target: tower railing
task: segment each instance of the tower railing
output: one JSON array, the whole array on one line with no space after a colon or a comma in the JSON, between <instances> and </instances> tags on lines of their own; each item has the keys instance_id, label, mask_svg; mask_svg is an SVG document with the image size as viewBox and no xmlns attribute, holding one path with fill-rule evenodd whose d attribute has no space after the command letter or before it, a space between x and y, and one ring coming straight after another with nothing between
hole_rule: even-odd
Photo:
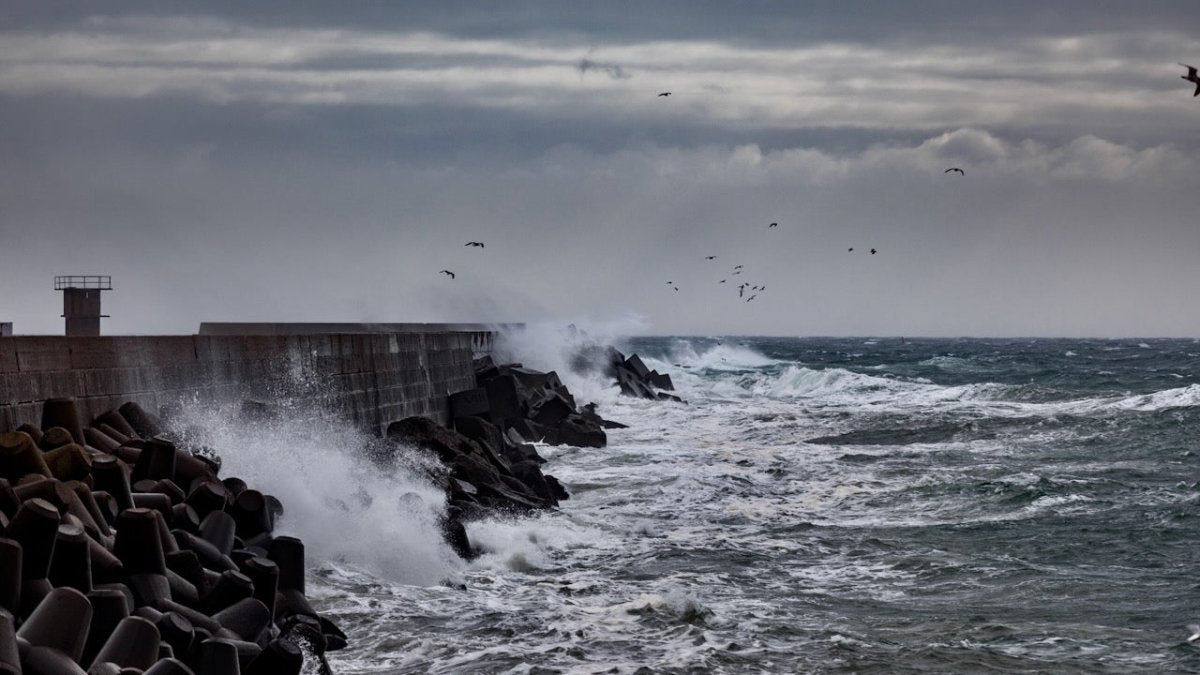
<instances>
[{"instance_id":1,"label":"tower railing","mask_svg":"<svg viewBox=\"0 0 1200 675\"><path fill-rule=\"evenodd\" d=\"M111 279L111 275L64 275L54 277L54 290L79 289L112 290Z\"/></svg>"}]
</instances>

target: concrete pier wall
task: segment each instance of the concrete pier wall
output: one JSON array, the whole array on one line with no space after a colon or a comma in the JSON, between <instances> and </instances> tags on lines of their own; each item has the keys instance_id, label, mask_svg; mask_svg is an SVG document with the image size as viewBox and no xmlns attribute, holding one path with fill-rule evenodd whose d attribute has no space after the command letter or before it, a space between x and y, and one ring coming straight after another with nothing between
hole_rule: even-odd
<instances>
[{"instance_id":1,"label":"concrete pier wall","mask_svg":"<svg viewBox=\"0 0 1200 675\"><path fill-rule=\"evenodd\" d=\"M40 424L41 402L54 397L74 397L85 420L128 401L135 401L151 411L180 402L224 402L249 398L263 400L286 398L316 405L342 416L368 431L381 432L390 422L419 414L444 423L448 421L446 394L475 387L472 359L479 347L491 342L475 332L349 332L310 334L61 337L21 336L0 338L0 431L14 429L22 423Z\"/></svg>"}]
</instances>

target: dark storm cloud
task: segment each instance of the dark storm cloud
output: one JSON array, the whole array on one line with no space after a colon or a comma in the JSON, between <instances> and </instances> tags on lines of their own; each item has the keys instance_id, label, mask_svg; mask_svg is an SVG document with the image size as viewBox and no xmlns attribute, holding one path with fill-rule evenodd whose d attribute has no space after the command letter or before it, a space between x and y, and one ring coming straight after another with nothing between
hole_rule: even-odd
<instances>
[{"instance_id":1,"label":"dark storm cloud","mask_svg":"<svg viewBox=\"0 0 1200 675\"><path fill-rule=\"evenodd\" d=\"M810 0L802 3L785 0L751 0L733 3L722 0L661 0L651 3L628 0L601 3L518 0L494 4L465 0L447 0L436 2L356 3L351 5L313 0L260 0L252 3L235 0L112 0L82 4L68 0L42 0L38 2L9 3L0 19L7 25L34 30L60 29L92 16L135 15L164 17L213 16L252 26L364 28L392 31L431 31L471 37L507 36L521 38L569 36L572 43L588 41L715 40L762 44L842 40L876 42L880 40L1003 41L1014 35L1074 35L1115 31L1147 31L1171 27L1187 32L1199 24L1193 4L1156 0L1134 3L1117 0L1011 0L1001 3L973 3L960 0L928 0L908 2L889 0Z\"/></svg>"}]
</instances>

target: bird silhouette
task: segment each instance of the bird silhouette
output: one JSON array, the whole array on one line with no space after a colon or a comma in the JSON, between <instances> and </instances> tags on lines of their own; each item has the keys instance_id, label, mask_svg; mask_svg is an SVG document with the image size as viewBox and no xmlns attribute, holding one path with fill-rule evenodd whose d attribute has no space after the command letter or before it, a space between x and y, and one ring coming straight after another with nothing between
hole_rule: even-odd
<instances>
[{"instance_id":1,"label":"bird silhouette","mask_svg":"<svg viewBox=\"0 0 1200 675\"><path fill-rule=\"evenodd\" d=\"M1193 96L1200 96L1200 75L1198 75L1197 68L1183 63L1178 64L1188 68L1188 74L1180 77L1196 84L1196 89L1194 92Z\"/></svg>"},{"instance_id":2,"label":"bird silhouette","mask_svg":"<svg viewBox=\"0 0 1200 675\"><path fill-rule=\"evenodd\" d=\"M757 297L757 294L753 294L755 295L752 295L748 298L746 300L747 303L752 301L753 300Z\"/></svg>"},{"instance_id":3,"label":"bird silhouette","mask_svg":"<svg viewBox=\"0 0 1200 675\"><path fill-rule=\"evenodd\" d=\"M669 97L671 94L670 90L666 92L662 92L658 94L658 97Z\"/></svg>"},{"instance_id":4,"label":"bird silhouette","mask_svg":"<svg viewBox=\"0 0 1200 675\"><path fill-rule=\"evenodd\" d=\"M722 284L726 283L727 280L725 279L723 279L718 282L718 283Z\"/></svg>"},{"instance_id":5,"label":"bird silhouette","mask_svg":"<svg viewBox=\"0 0 1200 675\"><path fill-rule=\"evenodd\" d=\"M446 270L442 270L441 269L440 274L444 274L449 276L451 279L455 279L456 275L452 271Z\"/></svg>"},{"instance_id":6,"label":"bird silhouette","mask_svg":"<svg viewBox=\"0 0 1200 675\"><path fill-rule=\"evenodd\" d=\"M870 250L870 254L873 255L874 255L877 253L876 249L872 248Z\"/></svg>"},{"instance_id":7,"label":"bird silhouette","mask_svg":"<svg viewBox=\"0 0 1200 675\"><path fill-rule=\"evenodd\" d=\"M849 247L848 250L848 252L853 252L854 250L854 248L853 247Z\"/></svg>"},{"instance_id":8,"label":"bird silhouette","mask_svg":"<svg viewBox=\"0 0 1200 675\"><path fill-rule=\"evenodd\" d=\"M484 248L485 244L481 242L476 241L467 242L464 246L469 247L475 247Z\"/></svg>"},{"instance_id":9,"label":"bird silhouette","mask_svg":"<svg viewBox=\"0 0 1200 675\"><path fill-rule=\"evenodd\" d=\"M705 257L706 260L713 260L717 258L718 257L714 255L710 255Z\"/></svg>"},{"instance_id":10,"label":"bird silhouette","mask_svg":"<svg viewBox=\"0 0 1200 675\"><path fill-rule=\"evenodd\" d=\"M745 266L741 265L737 265L732 269L737 270L739 270L743 268Z\"/></svg>"},{"instance_id":11,"label":"bird silhouette","mask_svg":"<svg viewBox=\"0 0 1200 675\"><path fill-rule=\"evenodd\" d=\"M777 222L773 222L768 225L768 228L774 228L778 227L778 223Z\"/></svg>"},{"instance_id":12,"label":"bird silhouette","mask_svg":"<svg viewBox=\"0 0 1200 675\"><path fill-rule=\"evenodd\" d=\"M944 173L958 172L961 175L965 176L965 172L960 168L956 167L952 167L945 170Z\"/></svg>"}]
</instances>

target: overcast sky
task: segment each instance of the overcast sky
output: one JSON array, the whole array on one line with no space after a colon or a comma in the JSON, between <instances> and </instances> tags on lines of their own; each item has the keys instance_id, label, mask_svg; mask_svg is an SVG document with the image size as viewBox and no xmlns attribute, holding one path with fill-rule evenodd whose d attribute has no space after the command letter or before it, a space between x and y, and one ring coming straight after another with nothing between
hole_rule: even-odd
<instances>
[{"instance_id":1,"label":"overcast sky","mask_svg":"<svg viewBox=\"0 0 1200 675\"><path fill-rule=\"evenodd\" d=\"M0 318L24 333L61 333L61 297L51 289L54 274L112 274L115 290L105 295L105 333L190 333L203 321L615 321L654 334L1200 336L1200 102L1177 62L1200 63L1200 10L1191 2L899 2L319 2L311 0L67 2L28 0L0 8ZM767 287L749 304L737 296L741 282Z\"/></svg>"}]
</instances>

